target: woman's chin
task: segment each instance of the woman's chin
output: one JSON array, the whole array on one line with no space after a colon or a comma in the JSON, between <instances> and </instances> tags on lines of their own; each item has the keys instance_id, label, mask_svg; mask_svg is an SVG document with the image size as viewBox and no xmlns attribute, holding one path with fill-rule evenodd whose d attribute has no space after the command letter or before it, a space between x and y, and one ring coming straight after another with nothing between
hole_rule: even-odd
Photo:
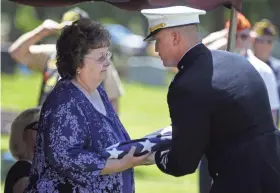
<instances>
[{"instance_id":1,"label":"woman's chin","mask_svg":"<svg viewBox=\"0 0 280 193\"><path fill-rule=\"evenodd\" d=\"M102 81L106 78L106 71L102 72L100 74L99 80Z\"/></svg>"}]
</instances>

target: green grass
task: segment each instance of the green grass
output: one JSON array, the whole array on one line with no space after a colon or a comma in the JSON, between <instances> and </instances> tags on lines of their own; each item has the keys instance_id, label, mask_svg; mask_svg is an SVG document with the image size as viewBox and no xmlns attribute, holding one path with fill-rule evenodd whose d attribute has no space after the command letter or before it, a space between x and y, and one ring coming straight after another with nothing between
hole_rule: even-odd
<instances>
[{"instance_id":1,"label":"green grass","mask_svg":"<svg viewBox=\"0 0 280 193\"><path fill-rule=\"evenodd\" d=\"M122 122L132 138L139 138L147 134L165 126L170 123L166 99L168 87L154 87L135 84L128 84L124 83L125 91L125 95L121 98L120 105L120 118ZM136 180L135 178L136 186L136 193L157 193L170 192L183 193L194 193L198 192L197 179L197 173L183 177L177 178L163 174L158 170L156 166L143 166L135 168ZM1 98L2 107L19 111L36 105L41 79L41 75L23 76L8 76L2 75L2 100ZM8 136L1 136L1 149L8 150Z\"/></svg>"},{"instance_id":2,"label":"green grass","mask_svg":"<svg viewBox=\"0 0 280 193\"><path fill-rule=\"evenodd\" d=\"M5 135L2 135L1 138L1 150L4 151L8 151L9 149L9 136Z\"/></svg>"},{"instance_id":3,"label":"green grass","mask_svg":"<svg viewBox=\"0 0 280 193\"><path fill-rule=\"evenodd\" d=\"M39 74L35 74L31 76L21 76L17 75L11 76L2 74L1 77L1 108L15 110L23 110L27 108L34 107L37 103L37 99L39 95L39 91L41 83L41 75Z\"/></svg>"}]
</instances>

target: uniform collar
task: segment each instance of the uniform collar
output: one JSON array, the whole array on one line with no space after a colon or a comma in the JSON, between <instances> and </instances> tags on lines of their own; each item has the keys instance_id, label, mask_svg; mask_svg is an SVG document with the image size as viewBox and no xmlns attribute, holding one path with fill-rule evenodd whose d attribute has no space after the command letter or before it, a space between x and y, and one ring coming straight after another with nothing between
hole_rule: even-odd
<instances>
[{"instance_id":1,"label":"uniform collar","mask_svg":"<svg viewBox=\"0 0 280 193\"><path fill-rule=\"evenodd\" d=\"M182 57L177 66L177 67L179 71L183 69L185 66L191 62L199 55L207 49L205 45L201 43L200 43L198 44L197 44L188 50L186 52Z\"/></svg>"}]
</instances>

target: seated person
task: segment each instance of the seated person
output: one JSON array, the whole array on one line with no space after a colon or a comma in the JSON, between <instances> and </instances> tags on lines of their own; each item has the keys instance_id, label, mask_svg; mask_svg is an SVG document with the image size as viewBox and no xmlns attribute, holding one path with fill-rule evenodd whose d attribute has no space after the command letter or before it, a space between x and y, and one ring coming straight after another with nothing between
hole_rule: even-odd
<instances>
[{"instance_id":1,"label":"seated person","mask_svg":"<svg viewBox=\"0 0 280 193\"><path fill-rule=\"evenodd\" d=\"M29 174L31 166L34 153L34 148L36 137L38 125L40 109L38 108L32 108L26 110L19 115L13 122L11 127L10 144L10 151L13 156L17 161L10 169L8 173L6 178L5 183L4 193L22 193L26 187L28 183L29 179Z\"/></svg>"}]
</instances>

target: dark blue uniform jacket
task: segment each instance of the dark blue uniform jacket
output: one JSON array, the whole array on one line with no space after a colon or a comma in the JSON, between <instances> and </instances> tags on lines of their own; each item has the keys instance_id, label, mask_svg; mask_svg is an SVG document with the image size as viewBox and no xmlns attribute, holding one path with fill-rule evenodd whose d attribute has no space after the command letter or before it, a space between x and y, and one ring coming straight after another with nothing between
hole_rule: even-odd
<instances>
[{"instance_id":1,"label":"dark blue uniform jacket","mask_svg":"<svg viewBox=\"0 0 280 193\"><path fill-rule=\"evenodd\" d=\"M210 193L280 193L280 134L274 125L266 87L261 77L251 64L242 56L222 51L210 51L203 44L199 44L186 53L178 65L179 71L170 85L167 99L173 128L172 147L169 152L156 152L156 164L163 172L175 176L180 176L193 173L196 169L204 153L209 161L209 171L214 181Z\"/></svg>"}]
</instances>

